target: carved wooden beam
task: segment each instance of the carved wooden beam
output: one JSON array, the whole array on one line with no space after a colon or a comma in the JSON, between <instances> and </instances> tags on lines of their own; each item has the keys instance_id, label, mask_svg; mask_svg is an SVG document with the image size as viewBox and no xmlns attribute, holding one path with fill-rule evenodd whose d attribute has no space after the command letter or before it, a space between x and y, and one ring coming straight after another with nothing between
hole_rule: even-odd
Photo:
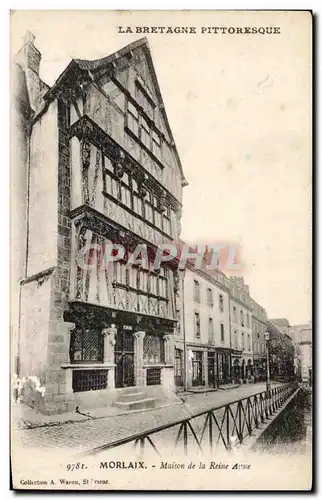
<instances>
[{"instance_id":1,"label":"carved wooden beam","mask_svg":"<svg viewBox=\"0 0 322 500\"><path fill-rule=\"evenodd\" d=\"M70 136L75 136L82 140L87 139L98 148L102 150L105 155L109 158L114 165L119 165L120 170L128 170L140 183L144 183L145 188L152 191L162 199L162 206L165 200L176 213L181 210L181 203L159 182L151 175L147 173L139 162L138 162L125 150L104 131L90 118L84 115L70 127Z\"/></svg>"}]
</instances>

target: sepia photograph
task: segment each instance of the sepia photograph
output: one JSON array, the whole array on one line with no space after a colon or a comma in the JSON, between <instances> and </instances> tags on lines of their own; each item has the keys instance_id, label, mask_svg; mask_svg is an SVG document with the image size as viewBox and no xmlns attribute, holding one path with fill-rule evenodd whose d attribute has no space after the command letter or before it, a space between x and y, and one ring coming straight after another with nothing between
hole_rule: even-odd
<instances>
[{"instance_id":1,"label":"sepia photograph","mask_svg":"<svg viewBox=\"0 0 322 500\"><path fill-rule=\"evenodd\" d=\"M312 487L312 390L314 382L312 356L312 69L313 20L311 11L179 11L16 10L10 12L10 171L10 408L12 489L16 490L129 491L310 491Z\"/></svg>"}]
</instances>

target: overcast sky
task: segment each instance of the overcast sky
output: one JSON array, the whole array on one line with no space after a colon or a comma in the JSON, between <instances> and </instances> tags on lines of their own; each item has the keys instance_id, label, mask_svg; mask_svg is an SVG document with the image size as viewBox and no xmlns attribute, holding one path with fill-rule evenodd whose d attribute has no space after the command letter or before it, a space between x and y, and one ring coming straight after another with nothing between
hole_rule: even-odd
<instances>
[{"instance_id":1,"label":"overcast sky","mask_svg":"<svg viewBox=\"0 0 322 500\"><path fill-rule=\"evenodd\" d=\"M190 242L237 242L241 247L244 277L254 299L266 308L269 317L287 317L292 324L307 322L311 317L311 246L311 108L310 17L308 13L288 13L162 12L49 12L16 12L12 17L13 34L12 53L19 49L24 32L28 28L36 37L35 44L43 55L40 73L45 82L52 85L71 58L98 59L143 36L139 34L119 34L117 26L195 26L198 34L192 35L151 34L147 36L170 124L189 186L184 188L182 237ZM201 35L201 26L280 26L281 35Z\"/></svg>"}]
</instances>

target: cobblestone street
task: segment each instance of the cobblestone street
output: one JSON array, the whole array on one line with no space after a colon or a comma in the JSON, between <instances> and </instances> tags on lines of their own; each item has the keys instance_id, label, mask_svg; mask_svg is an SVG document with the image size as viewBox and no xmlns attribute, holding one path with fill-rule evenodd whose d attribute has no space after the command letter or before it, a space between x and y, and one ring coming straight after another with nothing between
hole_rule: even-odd
<instances>
[{"instance_id":1,"label":"cobblestone street","mask_svg":"<svg viewBox=\"0 0 322 500\"><path fill-rule=\"evenodd\" d=\"M177 421L212 408L221 406L234 401L265 390L265 384L253 384L239 387L234 389L196 394L182 394L183 403L155 409L119 415L100 416L100 412L94 410L90 412L95 418L82 417L83 421L77 420L73 422L72 418L75 414L64 414L65 421L56 422L45 416L36 428L19 428L17 422L14 418L18 405L12 409L13 419L17 423L13 427L12 434L13 442L19 443L19 446L30 448L63 448L72 449L75 453L92 449L125 437ZM170 430L163 431L169 439ZM160 432L159 439L163 439Z\"/></svg>"}]
</instances>

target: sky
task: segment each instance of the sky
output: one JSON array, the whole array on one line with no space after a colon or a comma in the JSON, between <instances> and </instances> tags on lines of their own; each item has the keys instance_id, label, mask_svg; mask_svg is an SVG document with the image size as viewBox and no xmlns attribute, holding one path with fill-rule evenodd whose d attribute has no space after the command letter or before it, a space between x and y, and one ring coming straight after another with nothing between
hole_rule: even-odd
<instances>
[{"instance_id":1,"label":"sky","mask_svg":"<svg viewBox=\"0 0 322 500\"><path fill-rule=\"evenodd\" d=\"M114 12L102 11L16 11L11 16L11 49L13 55L20 48L25 30L31 30L36 37L35 44L42 54L40 75L46 83L52 85L72 58L99 59L143 36L147 37L170 125L189 186L184 188L183 203L182 238L190 242L233 242L241 246L242 273L253 298L265 308L270 318L285 317L293 324L307 323L311 318L311 16L305 12L257 12L187 11L183 12L151 11ZM269 35L230 35L200 34L201 28L206 26L257 27L278 26L281 34ZM130 26L133 32L139 26L194 26L198 34L120 34L118 26Z\"/></svg>"}]
</instances>

